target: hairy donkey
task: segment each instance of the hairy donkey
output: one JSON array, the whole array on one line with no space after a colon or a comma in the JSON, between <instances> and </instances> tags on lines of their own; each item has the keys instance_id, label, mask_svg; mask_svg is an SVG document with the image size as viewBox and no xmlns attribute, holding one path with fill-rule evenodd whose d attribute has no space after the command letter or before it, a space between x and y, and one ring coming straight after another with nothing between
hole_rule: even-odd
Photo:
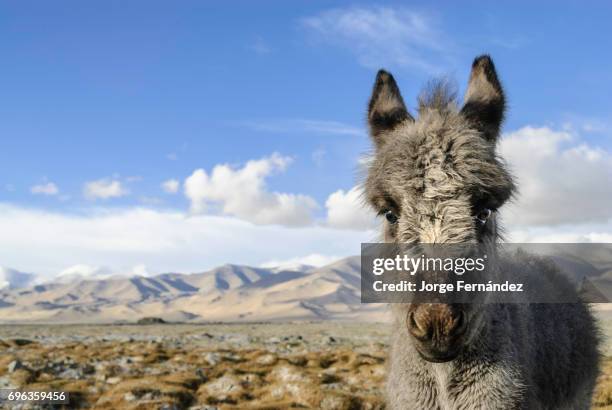
<instances>
[{"instance_id":1,"label":"hairy donkey","mask_svg":"<svg viewBox=\"0 0 612 410\"><path fill-rule=\"evenodd\" d=\"M396 409L588 409L598 372L598 335L595 322L587 306L581 303L556 304L500 303L474 304L416 303L393 304L394 325L387 386L388 406ZM376 153L369 167L365 189L368 201L384 218L384 241L394 243L471 243L494 247L500 237L496 211L511 197L515 187L512 177L496 153L496 144L504 114L505 98L492 61L487 55L474 60L464 103L461 108L443 84L435 85L419 99L418 118L408 112L396 83L390 74L382 70L378 73L368 109L368 121ZM538 259L525 255L526 262L543 272L550 267Z\"/></svg>"}]
</instances>

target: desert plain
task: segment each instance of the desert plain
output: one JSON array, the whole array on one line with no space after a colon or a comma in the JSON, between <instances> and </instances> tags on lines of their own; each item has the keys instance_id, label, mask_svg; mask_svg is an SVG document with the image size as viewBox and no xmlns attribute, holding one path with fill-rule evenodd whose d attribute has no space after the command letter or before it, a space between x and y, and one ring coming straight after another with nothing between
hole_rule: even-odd
<instances>
[{"instance_id":1,"label":"desert plain","mask_svg":"<svg viewBox=\"0 0 612 410\"><path fill-rule=\"evenodd\" d=\"M317 409L384 409L383 388L390 325L385 323L349 323L325 321L319 322L214 324L90 325L6 325L0 327L0 387L24 390L64 391L69 393L70 404L54 406L29 403L2 404L7 409L83 408L106 409L189 409L193 410L310 408ZM612 332L612 320L607 312L599 312L606 340L603 352L606 357L593 405L595 409L612 408L612 359L608 359L612 354L607 338Z\"/></svg>"}]
</instances>

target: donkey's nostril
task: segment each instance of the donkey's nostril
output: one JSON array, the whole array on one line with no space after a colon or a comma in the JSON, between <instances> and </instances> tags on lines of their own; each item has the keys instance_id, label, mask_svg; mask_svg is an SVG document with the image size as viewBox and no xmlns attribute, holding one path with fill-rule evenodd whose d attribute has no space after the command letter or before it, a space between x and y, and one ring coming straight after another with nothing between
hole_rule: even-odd
<instances>
[{"instance_id":1,"label":"donkey's nostril","mask_svg":"<svg viewBox=\"0 0 612 410\"><path fill-rule=\"evenodd\" d=\"M450 341L460 337L465 333L468 327L468 317L462 309L456 309L448 305L437 304L439 305L425 306L421 305L408 313L406 325L411 335L422 342L434 340L446 340Z\"/></svg>"},{"instance_id":2,"label":"donkey's nostril","mask_svg":"<svg viewBox=\"0 0 612 410\"><path fill-rule=\"evenodd\" d=\"M454 321L454 324L451 330L449 335L456 336L460 335L466 330L467 326L467 320L465 314L463 310L460 310L457 315L457 316Z\"/></svg>"},{"instance_id":3,"label":"donkey's nostril","mask_svg":"<svg viewBox=\"0 0 612 410\"><path fill-rule=\"evenodd\" d=\"M409 315L409 327L412 328L416 328L418 327L414 318L414 312L410 312Z\"/></svg>"},{"instance_id":4,"label":"donkey's nostril","mask_svg":"<svg viewBox=\"0 0 612 410\"><path fill-rule=\"evenodd\" d=\"M430 335L430 326L429 322L425 323L420 323L415 316L415 312L411 311L408 315L408 329L411 334L415 337L419 339L427 339Z\"/></svg>"}]
</instances>

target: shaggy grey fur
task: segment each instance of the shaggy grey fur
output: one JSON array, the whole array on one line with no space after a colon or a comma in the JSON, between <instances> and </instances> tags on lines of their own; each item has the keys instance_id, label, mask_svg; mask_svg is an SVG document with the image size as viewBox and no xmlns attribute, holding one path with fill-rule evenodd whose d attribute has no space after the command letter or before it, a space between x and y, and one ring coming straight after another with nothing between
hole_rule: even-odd
<instances>
[{"instance_id":1,"label":"shaggy grey fur","mask_svg":"<svg viewBox=\"0 0 612 410\"><path fill-rule=\"evenodd\" d=\"M392 409L588 409L599 368L598 335L594 319L583 303L565 304L471 304L460 307L463 317L449 304L443 309L430 304L412 304L393 305L394 325L387 386L388 406ZM435 84L420 98L418 119L409 114L393 77L383 70L378 74L369 106L368 119L376 153L369 169L365 189L368 201L381 215L385 215L384 241L400 243L479 243L490 248L493 255L500 235L495 212L512 196L514 189L513 179L495 150L505 106L504 94L490 57L482 56L474 61L464 104L461 109L443 84ZM542 276L563 283L543 260L520 254L513 262L548 273ZM414 320L415 312L440 329L426 343L414 335L423 325ZM431 346L445 346L446 352L456 351L452 358L439 360ZM484 225L475 223L475 217L483 210L494 211Z\"/></svg>"}]
</instances>

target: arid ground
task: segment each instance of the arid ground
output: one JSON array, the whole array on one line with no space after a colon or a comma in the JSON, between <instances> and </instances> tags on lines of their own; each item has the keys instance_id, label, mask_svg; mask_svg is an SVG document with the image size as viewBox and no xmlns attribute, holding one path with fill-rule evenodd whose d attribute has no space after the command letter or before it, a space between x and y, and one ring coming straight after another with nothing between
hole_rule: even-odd
<instances>
[{"instance_id":1,"label":"arid ground","mask_svg":"<svg viewBox=\"0 0 612 410\"><path fill-rule=\"evenodd\" d=\"M184 325L180 324L95 326L75 325L16 325L0 327L0 388L65 391L70 392L71 402L66 408L125 409L266 409L303 408L338 409L384 409L382 396L389 324L320 322L316 323L281 323ZM595 399L594 408L612 408L612 359L606 359ZM610 335L611 321L604 319L602 327L605 333ZM4 408L44 408L22 404ZM608 356L611 350L607 344L604 353Z\"/></svg>"}]
</instances>

